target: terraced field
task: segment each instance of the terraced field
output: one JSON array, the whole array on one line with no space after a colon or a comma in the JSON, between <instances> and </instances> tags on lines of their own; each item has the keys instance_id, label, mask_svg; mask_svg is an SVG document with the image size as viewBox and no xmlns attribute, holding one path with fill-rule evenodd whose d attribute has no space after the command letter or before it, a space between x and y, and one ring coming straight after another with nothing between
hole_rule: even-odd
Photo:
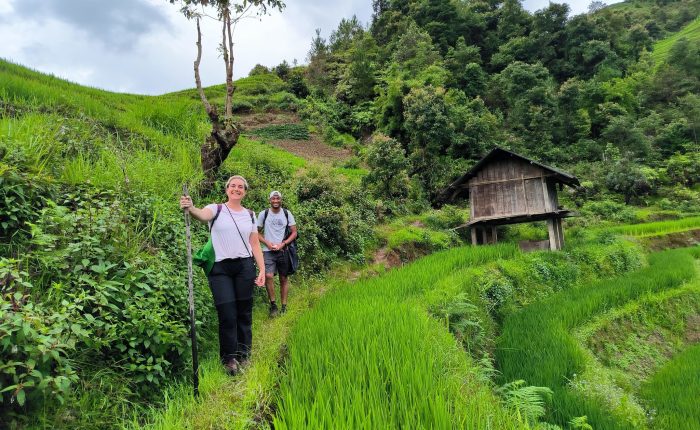
<instances>
[{"instance_id":1,"label":"terraced field","mask_svg":"<svg viewBox=\"0 0 700 430\"><path fill-rule=\"evenodd\" d=\"M660 416L682 417L695 415L694 408L684 406L684 396L697 397L697 388L690 385L682 393L667 379L663 370L652 377L644 389L645 403L635 398L637 394L633 384L627 383L597 359L571 332L597 315L628 305L634 311L633 303L640 300L663 302L675 296L671 293L688 287L688 283L697 283L698 272L696 259L700 257L700 247L661 252L650 255L648 267L628 275L559 293L545 300L526 307L506 319L498 343L497 360L502 373L502 380L526 379L533 384L550 387L554 392L552 414L548 417L557 424L565 425L571 417L586 416L589 423L595 428L613 429L654 428L672 428L663 423L672 421L669 417L655 421L651 412L658 407ZM687 362L680 357L667 363L669 379L677 370L673 370L675 361ZM700 308L691 306L687 313L689 318L696 316ZM691 366L685 368L691 380L698 375ZM654 388L662 385L667 386L668 394ZM649 358L642 352L637 358ZM676 349L682 350L685 345L676 345ZM653 373L653 369L647 369L646 374ZM678 410L673 413L668 413L674 408ZM694 286L687 291L696 291Z\"/></svg>"},{"instance_id":2,"label":"terraced field","mask_svg":"<svg viewBox=\"0 0 700 430\"><path fill-rule=\"evenodd\" d=\"M653 46L652 57L656 64L661 64L668 56L672 46L679 40L682 38L688 39L690 46L696 46L700 41L700 18L697 18L673 35L658 42Z\"/></svg>"},{"instance_id":3,"label":"terraced field","mask_svg":"<svg viewBox=\"0 0 700 430\"><path fill-rule=\"evenodd\" d=\"M443 278L460 269L515 255L516 249L510 246L462 248L433 255L382 277L352 284L327 298L298 322L289 340L286 374L281 383L274 427L280 429L319 428L527 428L502 407L488 385L479 380L476 366L439 322L429 317L421 306L420 295Z\"/></svg>"}]
</instances>

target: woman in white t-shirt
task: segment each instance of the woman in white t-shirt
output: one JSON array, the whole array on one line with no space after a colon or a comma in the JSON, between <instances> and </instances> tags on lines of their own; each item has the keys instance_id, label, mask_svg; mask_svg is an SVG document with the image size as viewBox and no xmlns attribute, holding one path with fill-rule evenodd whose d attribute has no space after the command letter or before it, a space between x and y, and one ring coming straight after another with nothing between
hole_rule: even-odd
<instances>
[{"instance_id":1,"label":"woman in white t-shirt","mask_svg":"<svg viewBox=\"0 0 700 430\"><path fill-rule=\"evenodd\" d=\"M239 371L239 367L249 359L252 341L252 323L253 291L254 285L263 286L265 281L265 268L256 225L255 214L242 206L241 202L248 190L248 183L243 177L236 175L228 179L225 190L228 200L222 204L211 204L199 209L194 206L190 197L182 196L180 200L180 208L187 209L194 218L202 222L210 222L212 242L216 256L216 261L208 277L219 319L219 339L221 360L229 373L234 374ZM260 270L257 277L253 259Z\"/></svg>"}]
</instances>

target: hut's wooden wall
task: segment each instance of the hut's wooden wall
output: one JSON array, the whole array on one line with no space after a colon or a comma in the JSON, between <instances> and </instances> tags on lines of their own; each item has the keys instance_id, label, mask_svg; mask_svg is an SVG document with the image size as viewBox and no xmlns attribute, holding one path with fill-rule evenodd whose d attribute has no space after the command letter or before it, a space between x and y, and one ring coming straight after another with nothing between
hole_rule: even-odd
<instances>
[{"instance_id":1,"label":"hut's wooden wall","mask_svg":"<svg viewBox=\"0 0 700 430\"><path fill-rule=\"evenodd\" d=\"M557 210L558 204L556 185L547 174L548 172L540 167L518 159L508 158L494 161L482 167L475 177L471 178L468 183L470 191L471 217L472 221L482 218L497 218L518 215L547 213Z\"/></svg>"}]
</instances>

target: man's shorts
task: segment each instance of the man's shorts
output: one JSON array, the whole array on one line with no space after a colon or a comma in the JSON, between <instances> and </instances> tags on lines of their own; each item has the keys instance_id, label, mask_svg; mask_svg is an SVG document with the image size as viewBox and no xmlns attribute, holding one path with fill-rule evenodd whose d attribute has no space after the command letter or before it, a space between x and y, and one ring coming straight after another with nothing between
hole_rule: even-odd
<instances>
[{"instance_id":1,"label":"man's shorts","mask_svg":"<svg viewBox=\"0 0 700 430\"><path fill-rule=\"evenodd\" d=\"M264 251L263 253L265 265L265 269L266 274L278 274L282 276L288 276L289 259L286 250L280 251Z\"/></svg>"}]
</instances>

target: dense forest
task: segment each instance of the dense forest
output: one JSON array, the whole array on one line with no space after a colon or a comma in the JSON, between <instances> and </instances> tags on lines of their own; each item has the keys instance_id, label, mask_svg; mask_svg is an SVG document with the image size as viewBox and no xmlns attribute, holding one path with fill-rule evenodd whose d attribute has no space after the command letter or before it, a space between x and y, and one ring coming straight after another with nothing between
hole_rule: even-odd
<instances>
[{"instance_id":1,"label":"dense forest","mask_svg":"<svg viewBox=\"0 0 700 430\"><path fill-rule=\"evenodd\" d=\"M652 254L650 250L690 245L700 240L700 0L633 0L609 6L593 0L587 14L571 15L568 5L554 3L531 14L516 0L373 0L372 21L344 18L326 39L317 29L304 64L258 65L236 83L233 111L242 135L218 173L212 192L203 182L200 147L210 128L196 89L157 96L118 94L78 85L0 59L0 428L326 428L342 426L536 429L663 428L700 423L691 399L698 380L680 394L674 388L687 372L697 372L697 330L700 296L697 248ZM302 270L293 280L291 312L268 321L264 293L255 294L254 359L246 373L233 379L222 373L215 356L216 317L204 274L195 272L198 341L202 355L202 398L192 401L183 216L175 204L185 182L191 185L195 202L220 201L225 179L233 173L245 175L252 186L245 204L256 211L265 209L269 190L280 189L299 223ZM575 174L583 186L560 193L563 204L580 215L566 221L567 245L563 252L521 253L515 241L544 238L542 224L509 226L498 232L505 245L466 248L467 202L448 205L440 192L497 145ZM203 89L212 104L224 106L225 84ZM194 228L194 247L206 241L206 228ZM522 346L528 354L511 354Z\"/></svg>"},{"instance_id":2,"label":"dense forest","mask_svg":"<svg viewBox=\"0 0 700 430\"><path fill-rule=\"evenodd\" d=\"M518 1L374 1L372 23L366 28L355 17L342 20L326 41L317 30L308 55L308 65L292 68L285 62L272 69L290 85L291 91L304 100L300 113L323 129L327 140L341 144L346 133L361 142L359 150L374 170L367 179L378 195L394 201L409 197L412 179L427 199L433 201L439 190L496 145L570 169L586 181L581 192L590 197L606 190L623 196L625 202L643 202L647 196L665 195L667 208L696 203L699 196L686 188L698 183L698 120L700 116L700 48L697 42L697 20L688 36L665 42L665 48L653 50L654 44L679 30L698 17L700 3L634 1L608 7L593 1L589 13L571 16L568 5L553 3L531 15ZM267 72L266 67L258 66L250 74Z\"/></svg>"}]
</instances>

